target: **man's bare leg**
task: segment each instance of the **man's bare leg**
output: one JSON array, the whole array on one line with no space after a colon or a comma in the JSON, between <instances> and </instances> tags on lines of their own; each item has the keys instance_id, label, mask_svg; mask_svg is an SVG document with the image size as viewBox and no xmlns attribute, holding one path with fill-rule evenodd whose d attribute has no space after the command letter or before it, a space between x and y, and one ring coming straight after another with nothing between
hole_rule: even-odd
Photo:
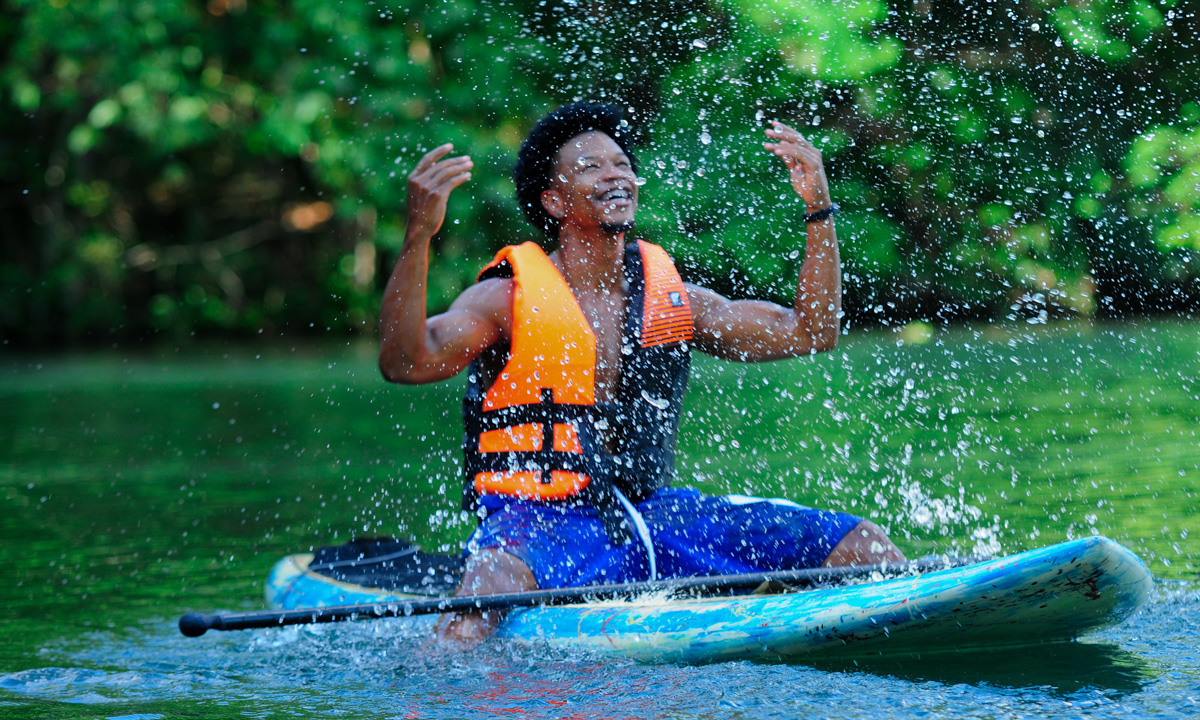
<instances>
[{"instance_id":1,"label":"man's bare leg","mask_svg":"<svg viewBox=\"0 0 1200 720\"><path fill-rule=\"evenodd\" d=\"M833 549L823 565L830 566L873 564L883 562L903 562L906 558L900 550L876 524L868 520L863 520L840 541Z\"/></svg>"},{"instance_id":2,"label":"man's bare leg","mask_svg":"<svg viewBox=\"0 0 1200 720\"><path fill-rule=\"evenodd\" d=\"M454 595L484 595L519 592L538 589L538 585L528 566L519 558L499 550L489 549L475 554L468 558L461 583ZM446 613L439 620L437 631L438 639L464 644L474 644L482 641L493 633L504 615L503 610L473 613Z\"/></svg>"}]
</instances>

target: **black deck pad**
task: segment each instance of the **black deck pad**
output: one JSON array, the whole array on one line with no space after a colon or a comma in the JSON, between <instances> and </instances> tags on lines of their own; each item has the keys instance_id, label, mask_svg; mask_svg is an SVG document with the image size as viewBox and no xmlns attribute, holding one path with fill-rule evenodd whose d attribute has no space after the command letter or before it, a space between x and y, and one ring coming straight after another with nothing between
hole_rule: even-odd
<instances>
[{"instance_id":1,"label":"black deck pad","mask_svg":"<svg viewBox=\"0 0 1200 720\"><path fill-rule=\"evenodd\" d=\"M433 596L451 593L459 583L463 570L464 562L461 556L425 552L409 542L385 537L357 538L342 545L318 548L309 567L310 571L343 582L384 590Z\"/></svg>"}]
</instances>

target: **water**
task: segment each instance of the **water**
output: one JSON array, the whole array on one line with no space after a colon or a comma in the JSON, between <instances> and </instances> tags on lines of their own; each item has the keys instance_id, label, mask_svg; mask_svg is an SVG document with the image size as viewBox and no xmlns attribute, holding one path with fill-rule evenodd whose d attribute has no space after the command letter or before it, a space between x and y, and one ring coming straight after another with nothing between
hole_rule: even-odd
<instances>
[{"instance_id":1,"label":"water","mask_svg":"<svg viewBox=\"0 0 1200 720\"><path fill-rule=\"evenodd\" d=\"M704 490L770 494L872 516L912 555L990 549L1013 552L1095 532L1111 536L1140 553L1160 580L1152 605L1127 624L1065 647L871 663L730 663L698 667L658 667L493 643L463 655L441 653L425 641L422 622L403 621L180 637L173 621L186 610L260 609L262 578L279 555L364 533L413 536L427 548L455 549L471 527L457 510L460 382L417 388L390 387L378 379L371 346L262 346L45 358L7 357L0 368L0 492L0 554L13 579L0 590L0 716L20 718L294 717L355 715L363 718L528 716L539 717L1179 717L1195 715L1200 694L1196 528L1195 478L1200 471L1200 325L1161 321L1153 323L852 333L838 350L809 361L747 366L697 362L681 440L681 467Z\"/></svg>"}]
</instances>

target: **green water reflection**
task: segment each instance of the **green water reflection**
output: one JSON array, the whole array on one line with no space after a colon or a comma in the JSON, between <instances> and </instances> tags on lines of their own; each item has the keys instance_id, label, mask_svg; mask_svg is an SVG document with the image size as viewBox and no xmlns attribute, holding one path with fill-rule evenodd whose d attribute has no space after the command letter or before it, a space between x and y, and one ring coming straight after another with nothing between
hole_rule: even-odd
<instances>
[{"instance_id":1,"label":"green water reflection","mask_svg":"<svg viewBox=\"0 0 1200 720\"><path fill-rule=\"evenodd\" d=\"M7 619L0 627L0 671L39 667L38 650L48 643L99 631L133 633L189 610L261 608L261 580L279 555L364 533L414 536L427 548L457 549L472 525L459 511L460 380L427 387L389 387L379 377L368 345L264 345L38 358L6 356L0 371L0 489L0 554L13 579L0 588ZM1194 580L1198 558L1188 537L1198 531L1195 479L1200 476L1200 324L1159 321L1145 324L959 329L937 333L925 344L902 343L900 332L851 333L839 349L811 360L748 366L697 361L681 439L681 475L706 491L777 495L872 517L888 528L910 554L988 549L1012 552L1098 531L1141 553L1158 577ZM1138 664L1121 656L1112 668Z\"/></svg>"}]
</instances>

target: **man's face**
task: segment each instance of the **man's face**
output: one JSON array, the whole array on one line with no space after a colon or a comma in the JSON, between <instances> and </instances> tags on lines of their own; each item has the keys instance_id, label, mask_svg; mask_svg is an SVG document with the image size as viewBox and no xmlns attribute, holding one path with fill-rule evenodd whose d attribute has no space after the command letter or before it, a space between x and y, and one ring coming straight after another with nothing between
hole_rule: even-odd
<instances>
[{"instance_id":1,"label":"man's face","mask_svg":"<svg viewBox=\"0 0 1200 720\"><path fill-rule=\"evenodd\" d=\"M603 132L589 131L570 139L558 151L549 187L543 194L543 202L550 214L559 219L561 225L569 225L584 229L596 227L612 232L619 232L633 228L637 204L638 188L631 161L612 138Z\"/></svg>"}]
</instances>

